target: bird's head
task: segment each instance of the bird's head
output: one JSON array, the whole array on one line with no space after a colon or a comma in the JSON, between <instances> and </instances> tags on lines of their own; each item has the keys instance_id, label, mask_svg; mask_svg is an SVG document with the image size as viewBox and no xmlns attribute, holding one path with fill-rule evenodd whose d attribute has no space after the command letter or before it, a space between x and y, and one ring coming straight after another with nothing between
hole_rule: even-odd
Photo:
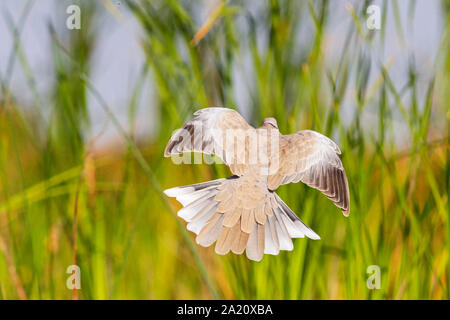
<instances>
[{"instance_id":1,"label":"bird's head","mask_svg":"<svg viewBox=\"0 0 450 320\"><path fill-rule=\"evenodd\" d=\"M272 126L277 129L278 129L278 127L276 119L272 117L267 117L269 118L265 118L262 123L263 126L268 125Z\"/></svg>"}]
</instances>

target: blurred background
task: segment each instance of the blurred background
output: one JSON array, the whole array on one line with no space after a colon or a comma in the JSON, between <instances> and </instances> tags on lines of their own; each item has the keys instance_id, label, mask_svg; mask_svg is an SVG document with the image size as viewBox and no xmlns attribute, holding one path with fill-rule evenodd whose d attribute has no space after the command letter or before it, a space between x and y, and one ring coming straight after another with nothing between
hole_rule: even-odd
<instances>
[{"instance_id":1,"label":"blurred background","mask_svg":"<svg viewBox=\"0 0 450 320\"><path fill-rule=\"evenodd\" d=\"M449 299L450 207L447 194L450 187L449 143L450 99L450 1L272 1L172 0L20 1L7 0L0 3L0 299ZM351 192L351 214L347 219L319 192L300 183L280 187L278 193L299 217L321 236L322 240L294 239L294 250L275 256L266 255L261 262L251 262L244 256L214 254L214 249L200 247L176 213L181 204L164 196L162 189L229 176L228 168L223 165L176 165L162 155L172 132L183 125L198 108L222 106L239 110L253 126L259 126L263 117L276 116L282 134L310 128L331 137L340 146ZM81 290L69 290L66 286L68 266L76 264L81 270ZM72 4L80 7L81 29L69 29L65 22L74 13L65 11ZM380 267L380 289L367 287L368 266ZM376 5L380 13L380 29L367 28L369 5Z\"/></svg>"}]
</instances>

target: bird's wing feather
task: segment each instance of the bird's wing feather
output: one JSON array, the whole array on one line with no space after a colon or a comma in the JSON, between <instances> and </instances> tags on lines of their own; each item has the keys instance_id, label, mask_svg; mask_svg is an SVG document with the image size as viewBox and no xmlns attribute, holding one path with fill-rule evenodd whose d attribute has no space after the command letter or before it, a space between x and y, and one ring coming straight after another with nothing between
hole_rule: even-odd
<instances>
[{"instance_id":1,"label":"bird's wing feather","mask_svg":"<svg viewBox=\"0 0 450 320\"><path fill-rule=\"evenodd\" d=\"M168 157L174 154L178 154L186 152L198 152L208 154L213 154L219 157L229 166L234 175L242 175L246 170L245 159L238 158L242 155L246 153L248 142L237 141L236 144L234 138L245 137L247 133L253 134L254 128L248 124L244 118L237 112L231 109L214 107L202 109L194 113L196 117L192 120L188 122L172 136L166 147L164 155ZM241 151L240 148L246 148Z\"/></svg>"},{"instance_id":2,"label":"bird's wing feather","mask_svg":"<svg viewBox=\"0 0 450 320\"><path fill-rule=\"evenodd\" d=\"M330 139L317 132L309 130L305 130L289 135L281 136L278 157L275 162L272 158L272 162L277 164L277 170L272 170L273 174L269 175L268 180L268 189L275 190L279 185L301 181L309 186L319 190L335 203L342 211L344 215L348 216L350 206L348 182L342 163L338 155L341 153L339 147Z\"/></svg>"}]
</instances>

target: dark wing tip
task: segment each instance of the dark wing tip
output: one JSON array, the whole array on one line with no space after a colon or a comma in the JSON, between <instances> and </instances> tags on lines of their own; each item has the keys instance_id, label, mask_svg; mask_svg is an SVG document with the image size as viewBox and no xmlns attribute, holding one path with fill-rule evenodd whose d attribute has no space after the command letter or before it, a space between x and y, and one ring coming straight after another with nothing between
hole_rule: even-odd
<instances>
[{"instance_id":1,"label":"dark wing tip","mask_svg":"<svg viewBox=\"0 0 450 320\"><path fill-rule=\"evenodd\" d=\"M164 157L170 157L171 153L172 150L176 142L171 139L167 145L164 152Z\"/></svg>"},{"instance_id":2,"label":"dark wing tip","mask_svg":"<svg viewBox=\"0 0 450 320\"><path fill-rule=\"evenodd\" d=\"M342 212L345 217L348 217L350 212L350 208L346 208L348 209L342 209Z\"/></svg>"},{"instance_id":3,"label":"dark wing tip","mask_svg":"<svg viewBox=\"0 0 450 320\"><path fill-rule=\"evenodd\" d=\"M174 153L172 152L174 148L183 143L186 137L186 136L182 135L186 132L190 135L190 139L192 145L193 144L194 136L194 125L190 122L188 122L179 130L172 136L167 145L165 149L164 154L165 157L169 157L169 156ZM177 152L175 153L179 153L181 152Z\"/></svg>"},{"instance_id":4,"label":"dark wing tip","mask_svg":"<svg viewBox=\"0 0 450 320\"><path fill-rule=\"evenodd\" d=\"M348 217L350 212L350 196L348 182L346 174L344 169L342 167L342 172L344 187L344 206L342 209L344 216Z\"/></svg>"}]
</instances>

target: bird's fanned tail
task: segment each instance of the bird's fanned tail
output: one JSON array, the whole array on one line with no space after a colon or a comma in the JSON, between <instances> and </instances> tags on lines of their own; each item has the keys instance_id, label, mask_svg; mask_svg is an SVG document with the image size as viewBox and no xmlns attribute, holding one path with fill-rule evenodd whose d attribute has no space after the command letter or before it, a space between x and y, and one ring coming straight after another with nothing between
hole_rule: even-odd
<instances>
[{"instance_id":1,"label":"bird's fanned tail","mask_svg":"<svg viewBox=\"0 0 450 320\"><path fill-rule=\"evenodd\" d=\"M204 247L208 247L215 243L215 251L219 254L226 254L231 251L236 254L241 254L245 251L248 258L259 262L265 254L277 255L280 250L293 250L293 244L291 238L307 237L313 239L321 239L318 235L304 224L276 193L265 189L263 193L256 191L258 201L251 202L252 190L247 194L242 194L242 187L247 187L247 183L241 178L234 176L229 178L214 180L197 184L172 188L164 191L167 196L176 198L184 207L178 211L178 215L188 222L187 229L197 234L196 242Z\"/></svg>"}]
</instances>

